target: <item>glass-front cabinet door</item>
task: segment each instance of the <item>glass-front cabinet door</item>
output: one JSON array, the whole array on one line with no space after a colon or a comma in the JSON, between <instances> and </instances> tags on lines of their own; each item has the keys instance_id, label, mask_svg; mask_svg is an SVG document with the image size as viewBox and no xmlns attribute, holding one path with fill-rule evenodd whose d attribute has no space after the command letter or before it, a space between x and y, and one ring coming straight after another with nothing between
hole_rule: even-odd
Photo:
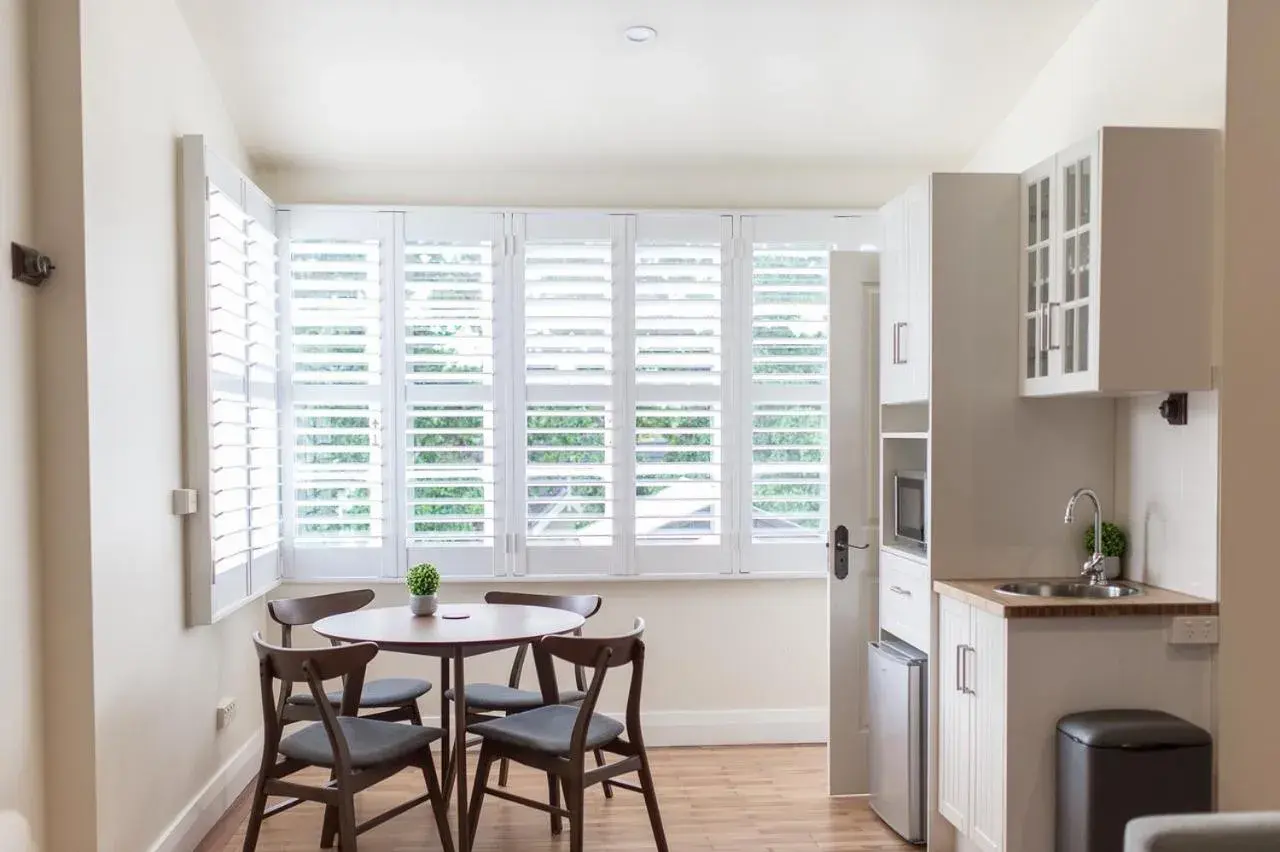
<instances>
[{"instance_id":1,"label":"glass-front cabinet door","mask_svg":"<svg viewBox=\"0 0 1280 852\"><path fill-rule=\"evenodd\" d=\"M1023 392L1032 392L1052 376L1057 365L1051 348L1050 319L1052 292L1054 241L1053 214L1057 192L1054 185L1055 160L1051 159L1023 175L1021 288L1020 373Z\"/></svg>"},{"instance_id":2,"label":"glass-front cabinet door","mask_svg":"<svg viewBox=\"0 0 1280 852\"><path fill-rule=\"evenodd\" d=\"M1096 369L1097 285L1097 200L1098 146L1095 138L1064 152L1057 157L1058 194L1061 226L1058 239L1058 262L1060 266L1060 305L1051 302L1048 312L1048 341L1051 351L1060 352L1062 374L1069 381Z\"/></svg>"}]
</instances>

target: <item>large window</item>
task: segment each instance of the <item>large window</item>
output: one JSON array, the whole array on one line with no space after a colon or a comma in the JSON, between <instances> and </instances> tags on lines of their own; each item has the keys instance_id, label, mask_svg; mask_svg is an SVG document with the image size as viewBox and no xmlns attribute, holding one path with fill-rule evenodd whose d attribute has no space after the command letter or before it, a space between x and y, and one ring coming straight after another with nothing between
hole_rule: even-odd
<instances>
[{"instance_id":1,"label":"large window","mask_svg":"<svg viewBox=\"0 0 1280 852\"><path fill-rule=\"evenodd\" d=\"M824 215L640 214L298 208L282 211L286 401L287 571L298 577L393 577L415 562L428 559L452 576L718 575L822 572L828 522L828 254L834 248L857 248L859 219Z\"/></svg>"},{"instance_id":2,"label":"large window","mask_svg":"<svg viewBox=\"0 0 1280 852\"><path fill-rule=\"evenodd\" d=\"M204 608L217 611L280 575L319 579L399 577L413 563L428 560L452 577L701 576L822 573L829 498L829 252L857 248L875 232L866 219L821 214L637 213L297 207L279 210L233 171L225 180L203 178L192 197L205 225L187 235L199 272L188 312L189 362L197 365L189 459L203 505L192 540L207 579L221 588Z\"/></svg>"}]
</instances>

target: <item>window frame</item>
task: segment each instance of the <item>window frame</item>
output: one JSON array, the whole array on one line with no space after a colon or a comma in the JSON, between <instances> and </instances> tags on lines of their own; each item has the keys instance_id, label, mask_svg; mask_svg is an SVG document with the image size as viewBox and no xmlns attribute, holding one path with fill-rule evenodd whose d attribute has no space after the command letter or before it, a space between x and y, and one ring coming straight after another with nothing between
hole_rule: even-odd
<instances>
[{"instance_id":1,"label":"window frame","mask_svg":"<svg viewBox=\"0 0 1280 852\"><path fill-rule=\"evenodd\" d=\"M286 535L284 573L289 580L397 582L418 557L434 559L450 582L534 582L583 580L778 579L826 576L821 543L805 543L795 552L751 542L751 386L752 236L758 233L810 233L810 242L829 238L842 250L877 246L880 228L875 211L628 210L464 207L280 205L282 346L281 406L284 426L286 524L294 517L292 383L287 295L290 219L298 216L331 218L336 227L346 217L377 216L382 224L383 383L382 446L395 449L384 454L382 490L390 498L375 573L369 553L300 558L290 531ZM494 216L493 281L496 525L491 572L448 572L447 553L415 552L408 547L407 477L404 465L409 394L406 390L404 286L408 221L437 222L450 232L453 219ZM593 562L590 554L581 554L560 570L550 570L529 559L525 512L527 484L524 480L526 382L524 372L524 263L528 224L531 219L563 222L565 239L573 237L577 223L609 221L613 250L613 363L614 499L613 545L599 548L600 562ZM640 545L635 539L635 417L644 395L635 389L635 257L637 227L643 216L723 222L721 336L722 541L717 545ZM683 552L680 559L645 560L645 550ZM817 567L791 570L798 553ZM715 549L715 560L696 558Z\"/></svg>"}]
</instances>

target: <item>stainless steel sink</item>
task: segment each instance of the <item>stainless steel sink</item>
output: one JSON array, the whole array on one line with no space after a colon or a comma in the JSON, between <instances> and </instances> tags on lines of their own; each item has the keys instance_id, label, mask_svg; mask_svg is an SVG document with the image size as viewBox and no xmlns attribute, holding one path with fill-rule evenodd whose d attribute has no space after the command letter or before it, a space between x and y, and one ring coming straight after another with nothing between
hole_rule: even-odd
<instances>
[{"instance_id":1,"label":"stainless steel sink","mask_svg":"<svg viewBox=\"0 0 1280 852\"><path fill-rule=\"evenodd\" d=\"M1013 582L996 586L996 591L1004 594L1024 596L1086 598L1116 598L1142 594L1141 590L1131 586L1115 583L1103 586L1090 585L1086 583L1067 581L1029 581L1025 582Z\"/></svg>"}]
</instances>

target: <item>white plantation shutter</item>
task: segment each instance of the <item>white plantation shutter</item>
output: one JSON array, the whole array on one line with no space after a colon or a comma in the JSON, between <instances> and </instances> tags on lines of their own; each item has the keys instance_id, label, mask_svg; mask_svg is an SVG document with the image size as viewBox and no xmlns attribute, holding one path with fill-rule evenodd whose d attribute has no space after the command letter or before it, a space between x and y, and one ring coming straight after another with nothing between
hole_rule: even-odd
<instances>
[{"instance_id":1,"label":"white plantation shutter","mask_svg":"<svg viewBox=\"0 0 1280 852\"><path fill-rule=\"evenodd\" d=\"M316 209L284 212L280 215L284 254L281 265L290 345L286 348L288 409L286 423L291 465L287 498L291 569L296 576L365 577L394 572L394 551L388 539L397 535L386 484L392 455L387 450L386 352L384 281L388 278L388 213Z\"/></svg>"},{"instance_id":2,"label":"white plantation shutter","mask_svg":"<svg viewBox=\"0 0 1280 852\"><path fill-rule=\"evenodd\" d=\"M405 400L402 464L408 565L430 560L445 576L488 575L504 572L505 532L499 486L505 457L496 440L506 427L506 415L497 403L505 394L496 366L499 352L495 314L496 279L505 268L505 234L502 214L461 213L404 213L403 230L401 311L403 318L403 381Z\"/></svg>"},{"instance_id":3,"label":"white plantation shutter","mask_svg":"<svg viewBox=\"0 0 1280 852\"><path fill-rule=\"evenodd\" d=\"M621 490L630 475L625 456L629 435L619 433L616 422L624 399L618 364L618 341L628 319L619 294L626 218L603 215L532 214L515 216L514 308L520 340L515 353L517 381L513 396L519 416L513 474L522 487L513 507L521 527L513 568L517 574L556 575L623 572L625 529L618 525L626 504Z\"/></svg>"},{"instance_id":4,"label":"white plantation shutter","mask_svg":"<svg viewBox=\"0 0 1280 852\"><path fill-rule=\"evenodd\" d=\"M760 216L740 219L741 269L750 282L748 314L747 365L740 383L743 401L742 436L745 453L740 456L747 518L741 534L742 570L751 573L821 572L825 567L829 495L829 251L850 247L856 236L853 220Z\"/></svg>"},{"instance_id":5,"label":"white plantation shutter","mask_svg":"<svg viewBox=\"0 0 1280 852\"><path fill-rule=\"evenodd\" d=\"M635 572L649 574L726 572L732 569L727 523L724 411L726 387L725 310L732 241L732 217L709 215L643 215L634 218L634 338L630 345L634 360L634 500Z\"/></svg>"},{"instance_id":6,"label":"white plantation shutter","mask_svg":"<svg viewBox=\"0 0 1280 852\"><path fill-rule=\"evenodd\" d=\"M281 417L278 402L279 350L275 210L270 200L238 171L208 150L200 136L183 138L184 244L184 301L187 414L187 479L197 494L197 510L188 523L188 610L191 623L212 623L244 601L274 585L281 575L282 503Z\"/></svg>"}]
</instances>

